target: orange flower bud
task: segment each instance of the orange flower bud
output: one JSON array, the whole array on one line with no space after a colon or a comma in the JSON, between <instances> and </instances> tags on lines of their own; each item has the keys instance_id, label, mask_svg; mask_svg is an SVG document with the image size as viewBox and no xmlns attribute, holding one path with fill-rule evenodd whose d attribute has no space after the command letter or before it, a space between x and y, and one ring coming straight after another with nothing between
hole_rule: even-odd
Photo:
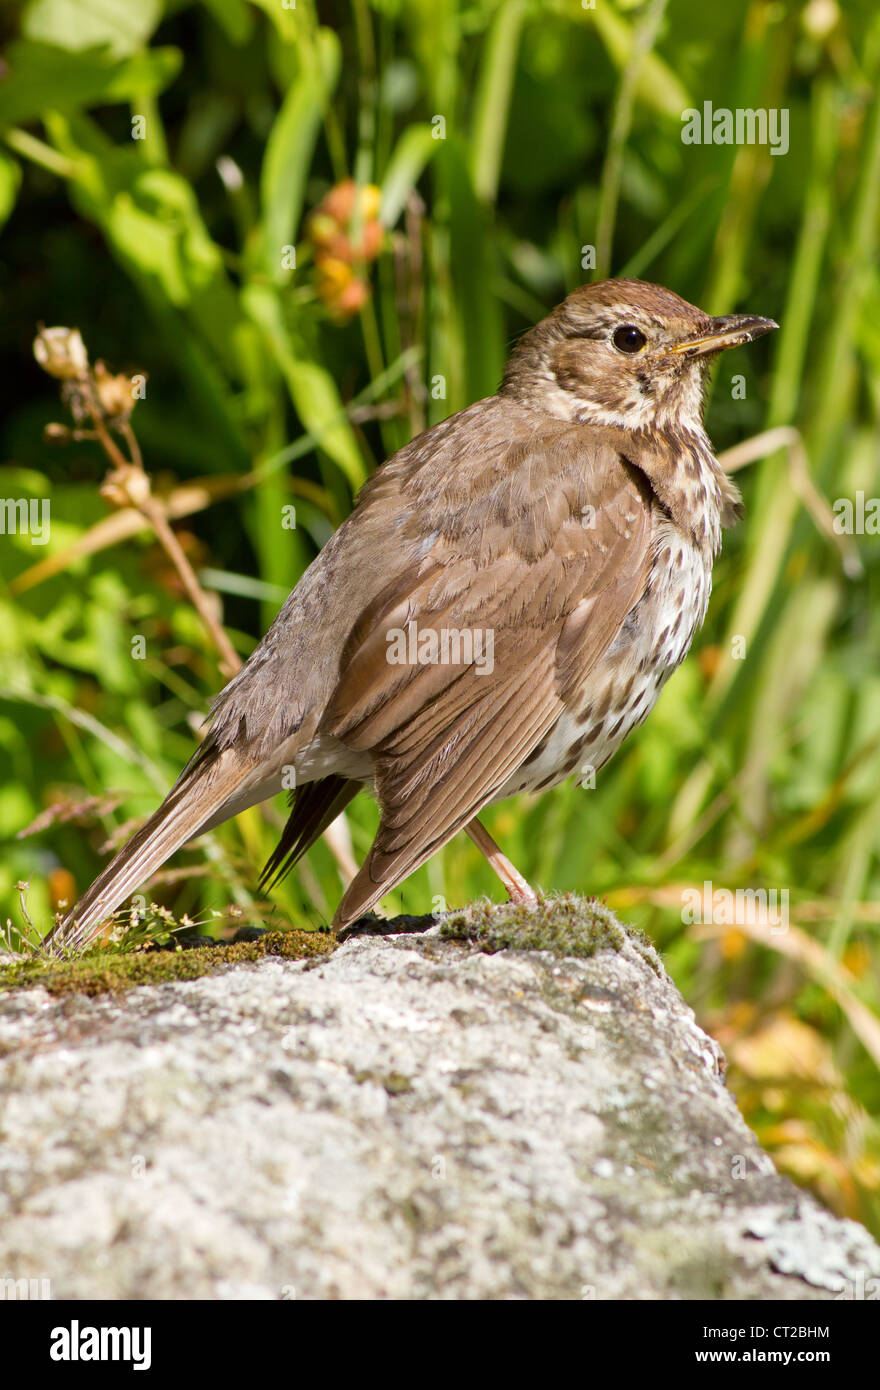
<instances>
[{"instance_id":1,"label":"orange flower bud","mask_svg":"<svg viewBox=\"0 0 880 1390\"><path fill-rule=\"evenodd\" d=\"M317 210L310 217L308 223L308 234L316 247L328 247L338 232L338 224L335 219L324 212Z\"/></svg>"},{"instance_id":2,"label":"orange flower bud","mask_svg":"<svg viewBox=\"0 0 880 1390\"><path fill-rule=\"evenodd\" d=\"M345 288L338 297L337 306L337 312L344 317L351 317L361 309L369 296L369 287L365 281L355 277Z\"/></svg>"},{"instance_id":3,"label":"orange flower bud","mask_svg":"<svg viewBox=\"0 0 880 1390\"><path fill-rule=\"evenodd\" d=\"M76 882L72 873L64 867L58 867L51 870L48 875L47 884L51 908L53 912L73 903L76 899Z\"/></svg>"},{"instance_id":4,"label":"orange flower bud","mask_svg":"<svg viewBox=\"0 0 880 1390\"><path fill-rule=\"evenodd\" d=\"M349 283L353 278L353 273L350 264L338 258L328 256L321 258L317 264L318 278L318 291L321 297L326 300L338 295Z\"/></svg>"},{"instance_id":5,"label":"orange flower bud","mask_svg":"<svg viewBox=\"0 0 880 1390\"><path fill-rule=\"evenodd\" d=\"M349 178L336 185L327 193L319 206L319 211L334 219L339 226L347 224L354 210L357 187L354 180Z\"/></svg>"}]
</instances>

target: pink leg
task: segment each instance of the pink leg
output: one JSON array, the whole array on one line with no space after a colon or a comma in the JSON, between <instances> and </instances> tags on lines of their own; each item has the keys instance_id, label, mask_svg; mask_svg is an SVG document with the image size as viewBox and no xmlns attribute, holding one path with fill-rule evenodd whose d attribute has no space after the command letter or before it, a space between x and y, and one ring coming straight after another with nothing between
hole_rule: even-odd
<instances>
[{"instance_id":1,"label":"pink leg","mask_svg":"<svg viewBox=\"0 0 880 1390\"><path fill-rule=\"evenodd\" d=\"M538 899L537 895L526 880L504 854L492 837L478 819L474 818L464 829L483 854L503 884L512 902L519 903L536 903Z\"/></svg>"}]
</instances>

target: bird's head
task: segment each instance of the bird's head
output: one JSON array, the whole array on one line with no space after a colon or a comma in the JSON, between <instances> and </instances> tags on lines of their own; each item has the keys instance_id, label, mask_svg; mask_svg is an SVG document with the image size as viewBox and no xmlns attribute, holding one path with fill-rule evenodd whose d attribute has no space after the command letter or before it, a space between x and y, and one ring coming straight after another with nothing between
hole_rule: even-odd
<instances>
[{"instance_id":1,"label":"bird's head","mask_svg":"<svg viewBox=\"0 0 880 1390\"><path fill-rule=\"evenodd\" d=\"M667 289L637 280L618 279L586 285L573 292L547 317L521 338L509 360L501 390L560 418L629 429L663 427L673 423L693 429L701 427L705 380L710 363L721 351L750 341L778 327L774 320L748 315L710 316Z\"/></svg>"}]
</instances>

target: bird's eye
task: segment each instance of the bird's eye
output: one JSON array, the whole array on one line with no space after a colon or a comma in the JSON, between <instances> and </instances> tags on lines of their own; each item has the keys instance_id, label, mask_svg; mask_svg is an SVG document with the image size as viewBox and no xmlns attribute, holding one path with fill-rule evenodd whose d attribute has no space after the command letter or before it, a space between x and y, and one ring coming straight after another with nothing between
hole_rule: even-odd
<instances>
[{"instance_id":1,"label":"bird's eye","mask_svg":"<svg viewBox=\"0 0 880 1390\"><path fill-rule=\"evenodd\" d=\"M619 351L629 354L633 354L641 350L646 345L646 337L635 325L622 325L615 330L612 339L613 344Z\"/></svg>"}]
</instances>

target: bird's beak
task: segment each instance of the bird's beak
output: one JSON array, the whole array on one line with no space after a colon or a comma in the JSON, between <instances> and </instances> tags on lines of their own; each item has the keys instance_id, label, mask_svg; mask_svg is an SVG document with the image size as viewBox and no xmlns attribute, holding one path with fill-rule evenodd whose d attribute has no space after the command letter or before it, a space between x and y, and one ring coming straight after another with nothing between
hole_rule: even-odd
<instances>
[{"instance_id":1,"label":"bird's beak","mask_svg":"<svg viewBox=\"0 0 880 1390\"><path fill-rule=\"evenodd\" d=\"M778 324L771 319L750 315L730 315L717 317L711 320L710 329L696 337L684 340L667 348L667 352L693 357L711 354L752 341L778 328Z\"/></svg>"}]
</instances>

